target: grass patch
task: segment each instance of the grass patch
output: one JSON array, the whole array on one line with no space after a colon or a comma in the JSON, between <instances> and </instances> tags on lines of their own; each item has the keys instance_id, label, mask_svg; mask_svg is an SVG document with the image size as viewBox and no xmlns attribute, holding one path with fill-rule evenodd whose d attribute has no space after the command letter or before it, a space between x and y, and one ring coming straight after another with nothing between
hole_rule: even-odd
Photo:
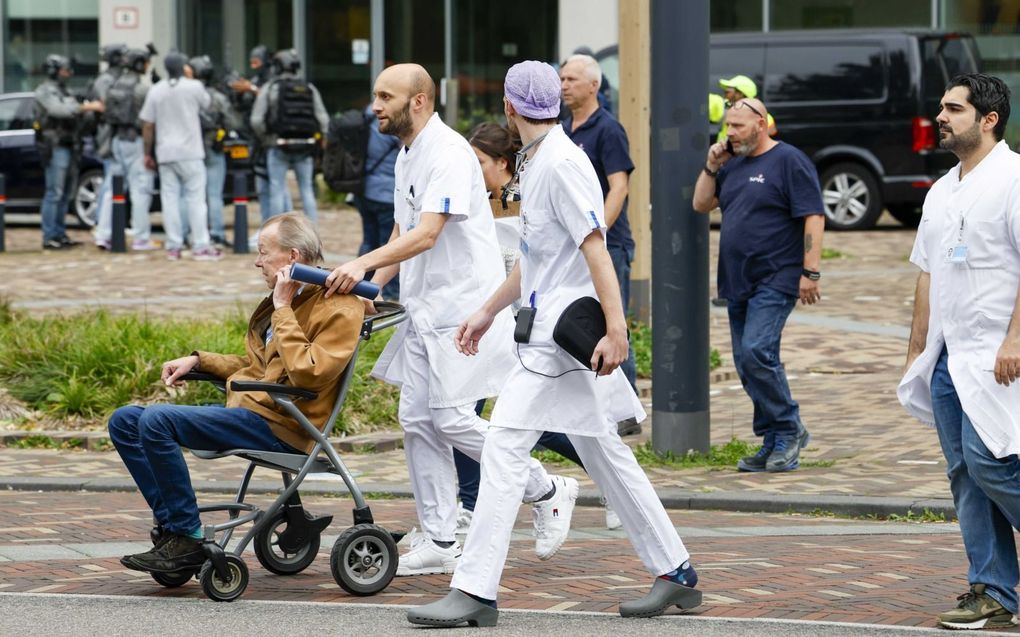
<instances>
[{"instance_id":1,"label":"grass patch","mask_svg":"<svg viewBox=\"0 0 1020 637\"><path fill-rule=\"evenodd\" d=\"M652 378L652 331L650 325L631 318L630 325L630 337L635 356L637 376L641 378ZM718 350L713 347L709 353L709 367L710 371L721 367L723 361Z\"/></svg>"},{"instance_id":2,"label":"grass patch","mask_svg":"<svg viewBox=\"0 0 1020 637\"><path fill-rule=\"evenodd\" d=\"M82 417L102 422L119 406L131 403L173 402L179 404L222 403L222 397L209 383L188 383L182 388L169 390L159 380L162 363L197 349L232 354L243 354L248 315L239 309L235 314L219 320L182 320L129 315L114 316L103 310L36 319L10 310L9 304L0 299L0 381L13 397L54 417ZM397 389L367 377L369 371L391 334L376 334L362 349L345 407L338 421L337 432L357 433L396 426ZM41 441L23 443L39 446Z\"/></svg>"},{"instance_id":3,"label":"grass patch","mask_svg":"<svg viewBox=\"0 0 1020 637\"><path fill-rule=\"evenodd\" d=\"M634 456L642 467L664 467L677 469L703 468L736 470L737 461L744 457L756 454L761 446L734 438L723 445L712 445L707 455L692 451L685 454L676 454L670 451L659 453L653 450L651 440L633 448ZM821 460L817 461L801 461L800 466L804 468L823 467L830 467L835 464L835 460Z\"/></svg>"},{"instance_id":4,"label":"grass patch","mask_svg":"<svg viewBox=\"0 0 1020 637\"><path fill-rule=\"evenodd\" d=\"M942 523L947 521L945 514L942 512L935 512L925 507L922 512L916 513L912 510L908 510L906 515L893 514L887 517L888 521L904 522L927 523Z\"/></svg>"},{"instance_id":5,"label":"grass patch","mask_svg":"<svg viewBox=\"0 0 1020 637\"><path fill-rule=\"evenodd\" d=\"M949 522L944 513L925 508L919 513L910 510L905 514L892 514L885 516L876 514L858 515L839 514L828 510L816 509L802 515L817 517L837 519L864 520L919 523L942 523ZM800 515L799 513L788 511L789 515Z\"/></svg>"},{"instance_id":6,"label":"grass patch","mask_svg":"<svg viewBox=\"0 0 1020 637\"><path fill-rule=\"evenodd\" d=\"M822 260L827 260L842 259L849 258L849 255L838 250L831 248L823 247L822 254L821 256Z\"/></svg>"},{"instance_id":7,"label":"grass patch","mask_svg":"<svg viewBox=\"0 0 1020 637\"><path fill-rule=\"evenodd\" d=\"M52 449L59 448L60 444L50 436L42 435L31 435L10 442L7 446L11 448L22 449Z\"/></svg>"},{"instance_id":8,"label":"grass patch","mask_svg":"<svg viewBox=\"0 0 1020 637\"><path fill-rule=\"evenodd\" d=\"M544 449L539 450L534 450L530 453L532 457L545 465L552 465L569 466L574 464L573 462L555 451Z\"/></svg>"}]
</instances>

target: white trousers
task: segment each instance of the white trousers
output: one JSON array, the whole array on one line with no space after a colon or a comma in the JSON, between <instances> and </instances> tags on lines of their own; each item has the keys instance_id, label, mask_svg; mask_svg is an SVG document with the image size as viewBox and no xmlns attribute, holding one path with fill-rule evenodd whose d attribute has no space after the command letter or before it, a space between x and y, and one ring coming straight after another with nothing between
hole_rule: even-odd
<instances>
[{"instance_id":1,"label":"white trousers","mask_svg":"<svg viewBox=\"0 0 1020 637\"><path fill-rule=\"evenodd\" d=\"M443 408L429 408L429 360L423 341L413 328L408 333L404 343L408 362L406 376L401 387L398 417L404 432L404 448L419 521L425 534L436 541L455 541L457 504L457 480L452 448L456 449L475 460L480 462L489 424L474 413L475 403ZM544 496L552 487L549 477L540 463L529 456L519 464L521 486L518 490L518 507L522 498L530 502Z\"/></svg>"},{"instance_id":2,"label":"white trousers","mask_svg":"<svg viewBox=\"0 0 1020 637\"><path fill-rule=\"evenodd\" d=\"M167 240L165 245L169 249L180 249L185 238L182 234L182 215L188 214L192 251L208 249L210 242L206 196L206 170L204 160L196 159L159 163L160 193L164 228Z\"/></svg>"},{"instance_id":3,"label":"white trousers","mask_svg":"<svg viewBox=\"0 0 1020 637\"><path fill-rule=\"evenodd\" d=\"M480 489L469 532L450 587L487 599L495 600L523 490L527 463L531 459L530 452L543 432L492 426L489 430L482 455ZM636 461L631 450L614 431L598 437L568 434L588 474L617 513L636 552L649 572L655 577L674 570L690 556L647 477Z\"/></svg>"}]
</instances>

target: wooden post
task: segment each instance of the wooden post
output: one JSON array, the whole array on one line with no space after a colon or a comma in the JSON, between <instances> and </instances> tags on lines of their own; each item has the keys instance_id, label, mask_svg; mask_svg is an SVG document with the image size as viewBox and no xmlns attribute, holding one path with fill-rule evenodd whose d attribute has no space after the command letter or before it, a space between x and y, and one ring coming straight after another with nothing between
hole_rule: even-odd
<instances>
[{"instance_id":1,"label":"wooden post","mask_svg":"<svg viewBox=\"0 0 1020 637\"><path fill-rule=\"evenodd\" d=\"M650 46L650 0L619 0L619 87L620 108L619 119L628 134L631 158L635 166L629 184L628 215L636 247L631 273L630 313L645 322L649 322L651 311L651 219L650 196L650 79L651 69Z\"/></svg>"}]
</instances>

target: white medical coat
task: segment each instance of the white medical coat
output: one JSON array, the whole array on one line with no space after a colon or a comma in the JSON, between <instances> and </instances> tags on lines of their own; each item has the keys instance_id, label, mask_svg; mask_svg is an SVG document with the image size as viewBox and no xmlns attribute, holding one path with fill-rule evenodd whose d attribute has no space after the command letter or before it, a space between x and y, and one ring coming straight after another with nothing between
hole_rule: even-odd
<instances>
[{"instance_id":1,"label":"white medical coat","mask_svg":"<svg viewBox=\"0 0 1020 637\"><path fill-rule=\"evenodd\" d=\"M374 377L399 386L405 382L407 365L429 365L429 408L454 407L497 394L510 369L512 353L506 343L512 342L513 319L509 311L500 312L477 356L467 357L456 351L453 338L457 326L483 303L506 278L479 162L465 139L443 123L435 113L413 142L399 152L395 167L394 218L403 235L417 226L423 213L446 214L450 216L432 248L400 264L401 302L407 310L410 320L400 325L371 372ZM424 342L428 361L410 359L403 344L409 329L419 332Z\"/></svg>"},{"instance_id":2,"label":"white medical coat","mask_svg":"<svg viewBox=\"0 0 1020 637\"><path fill-rule=\"evenodd\" d=\"M1020 384L997 385L993 373L996 355L1003 341L1012 316L1020 280L1020 157L1002 141L961 181L959 164L936 182L925 199L923 213L910 261L930 274L930 318L925 349L908 370L898 388L898 397L909 413L928 424L934 423L930 387L933 370L944 344L949 350L948 368L964 410L989 451L999 458L1020 453ZM950 263L948 254L961 242L967 249L966 263Z\"/></svg>"},{"instance_id":3,"label":"white medical coat","mask_svg":"<svg viewBox=\"0 0 1020 637\"><path fill-rule=\"evenodd\" d=\"M519 345L519 355L495 406L491 420L493 426L594 436L604 435L615 430L616 422L632 417L643 420L645 411L619 368L607 377L596 377L592 371L574 371L553 380L533 372L552 375L583 366L553 342L552 333L557 320L566 306L583 296L597 297L588 267L579 246L593 230L606 231L601 188L590 160L566 135L560 126L552 128L521 174L521 304L538 308L529 343Z\"/></svg>"}]
</instances>

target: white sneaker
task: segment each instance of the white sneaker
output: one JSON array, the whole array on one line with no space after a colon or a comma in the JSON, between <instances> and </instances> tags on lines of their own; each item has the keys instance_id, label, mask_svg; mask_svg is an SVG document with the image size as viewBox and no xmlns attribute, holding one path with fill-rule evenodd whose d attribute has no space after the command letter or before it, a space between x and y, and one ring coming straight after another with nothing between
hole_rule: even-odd
<instances>
[{"instance_id":1,"label":"white sneaker","mask_svg":"<svg viewBox=\"0 0 1020 637\"><path fill-rule=\"evenodd\" d=\"M457 561L461 554L461 546L456 542L448 548L443 548L435 544L431 539L424 535L419 535L412 540L410 550L399 557L398 565L395 576L400 577L407 576L437 574L453 574Z\"/></svg>"},{"instance_id":2,"label":"white sneaker","mask_svg":"<svg viewBox=\"0 0 1020 637\"><path fill-rule=\"evenodd\" d=\"M457 518L456 534L460 535L468 533L473 517L473 511L467 510L462 503L458 505Z\"/></svg>"},{"instance_id":3,"label":"white sneaker","mask_svg":"<svg viewBox=\"0 0 1020 637\"><path fill-rule=\"evenodd\" d=\"M605 505L605 509L606 529L613 530L620 529L622 526L622 522L616 512L612 509L607 502Z\"/></svg>"},{"instance_id":4,"label":"white sneaker","mask_svg":"<svg viewBox=\"0 0 1020 637\"><path fill-rule=\"evenodd\" d=\"M423 537L425 533L418 531L417 527L412 527L397 543L398 548L409 548L417 543L419 537Z\"/></svg>"},{"instance_id":5,"label":"white sneaker","mask_svg":"<svg viewBox=\"0 0 1020 637\"><path fill-rule=\"evenodd\" d=\"M548 500L532 502L532 509L534 522L535 550L539 560L547 560L553 557L567 537L575 504L579 491L578 482L573 478L557 476L550 476L557 492Z\"/></svg>"}]
</instances>

